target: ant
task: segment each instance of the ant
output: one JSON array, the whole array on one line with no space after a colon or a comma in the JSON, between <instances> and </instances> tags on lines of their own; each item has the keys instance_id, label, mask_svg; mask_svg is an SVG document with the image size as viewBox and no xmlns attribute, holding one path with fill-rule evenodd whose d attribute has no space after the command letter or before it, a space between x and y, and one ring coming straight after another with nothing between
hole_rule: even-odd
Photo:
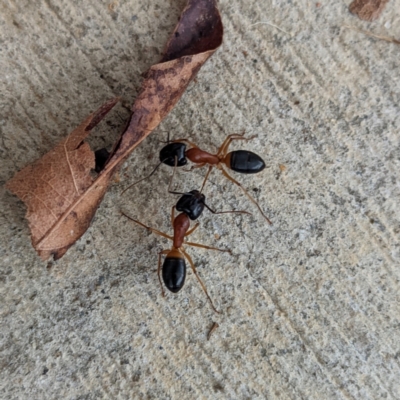
<instances>
[{"instance_id":1,"label":"ant","mask_svg":"<svg viewBox=\"0 0 400 400\"><path fill-rule=\"evenodd\" d=\"M219 314L210 297L204 284L198 274L195 266L189 254L184 250L183 246L186 245L225 252L232 252L228 249L221 249L197 243L185 241L185 238L190 235L198 228L199 224L197 222L194 227L190 229L190 220L196 220L202 213L205 207L214 214L229 213L249 213L245 211L227 211L217 212L211 209L205 202L205 195L197 190L193 190L187 193L171 192L170 193L183 195L172 208L171 215L171 221L174 231L173 237L158 230L145 225L139 221L132 218L121 212L127 218L154 233L169 239L173 242L171 249L159 251L158 269L157 271L163 297L165 296L160 273L162 270L162 279L167 289L174 293L179 292L184 285L186 276L186 268L185 257L188 261L192 270L200 284L210 303L213 310ZM161 259L162 255L166 255L165 260L161 266ZM175 217L174 212L175 209L181 213Z\"/></svg>"},{"instance_id":2,"label":"ant","mask_svg":"<svg viewBox=\"0 0 400 400\"><path fill-rule=\"evenodd\" d=\"M220 169L223 175L242 189L248 198L255 204L262 215L272 226L270 219L266 216L257 202L246 190L242 185L227 173L223 166L224 165L228 168L236 172L247 174L252 174L260 172L265 168L265 164L262 158L253 152L245 150L239 150L228 152L228 148L232 141L237 140L250 140L256 137L254 136L245 139L244 132L241 134L232 134L227 137L218 150L216 154L212 154L201 149L194 143L186 139L177 139L169 143L161 149L159 156L160 162L150 175L136 182L125 189L123 193L131 187L139 182L152 176L157 169L162 163L174 167L178 167L186 165L188 159L196 165L190 169L199 168L208 165L208 170L204 179L200 192L202 192L210 173L214 167ZM187 151L187 145L191 146Z\"/></svg>"}]
</instances>

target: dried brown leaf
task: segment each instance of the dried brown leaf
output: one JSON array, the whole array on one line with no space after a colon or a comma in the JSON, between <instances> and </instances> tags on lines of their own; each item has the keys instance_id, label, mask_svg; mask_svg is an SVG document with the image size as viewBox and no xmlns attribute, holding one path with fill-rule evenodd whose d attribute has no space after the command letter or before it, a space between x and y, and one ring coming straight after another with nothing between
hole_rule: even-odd
<instances>
[{"instance_id":1,"label":"dried brown leaf","mask_svg":"<svg viewBox=\"0 0 400 400\"><path fill-rule=\"evenodd\" d=\"M372 21L378 18L382 12L386 4L390 0L354 0L349 7L350 12L357 15L360 19L368 21Z\"/></svg>"},{"instance_id":2,"label":"dried brown leaf","mask_svg":"<svg viewBox=\"0 0 400 400\"><path fill-rule=\"evenodd\" d=\"M214 0L189 0L167 45L161 62L151 67L147 73L141 91L132 108L132 115L125 131L115 146L105 167L94 181L89 174L94 167L94 155L89 146L83 141L90 131L115 104L117 100L111 100L90 116L59 145L36 162L19 172L8 182L7 187L25 202L28 209L27 217L31 231L33 245L42 258L46 259L53 255L56 259L61 257L68 249L88 228L96 210L102 199L113 176L126 158L133 150L162 120L170 112L200 68L222 43L223 29L221 19Z\"/></svg>"},{"instance_id":3,"label":"dried brown leaf","mask_svg":"<svg viewBox=\"0 0 400 400\"><path fill-rule=\"evenodd\" d=\"M27 217L31 231L32 244L43 259L47 259L52 254L56 259L61 257L67 250L87 229L97 208L108 186L108 180L101 185L93 186L94 179L90 175L95 166L95 156L88 144L83 141L91 131L117 103L118 99L113 99L105 104L92 114L62 142L36 162L26 167L15 175L7 184L7 188L23 200L27 207Z\"/></svg>"}]
</instances>

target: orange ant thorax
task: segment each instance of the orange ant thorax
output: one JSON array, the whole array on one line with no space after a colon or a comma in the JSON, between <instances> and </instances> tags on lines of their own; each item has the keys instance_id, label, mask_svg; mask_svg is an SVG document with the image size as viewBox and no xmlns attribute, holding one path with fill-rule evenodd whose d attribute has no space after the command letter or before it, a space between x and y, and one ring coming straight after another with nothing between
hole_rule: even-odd
<instances>
[{"instance_id":1,"label":"orange ant thorax","mask_svg":"<svg viewBox=\"0 0 400 400\"><path fill-rule=\"evenodd\" d=\"M182 246L184 239L184 237L190 226L190 220L187 214L183 213L181 213L174 219L173 226L174 230L173 241L173 247L177 249L178 249Z\"/></svg>"},{"instance_id":2,"label":"orange ant thorax","mask_svg":"<svg viewBox=\"0 0 400 400\"><path fill-rule=\"evenodd\" d=\"M191 162L199 164L202 163L206 163L212 165L217 165L220 161L218 157L218 156L212 154L197 148L190 148L190 149L186 151L185 155Z\"/></svg>"}]
</instances>

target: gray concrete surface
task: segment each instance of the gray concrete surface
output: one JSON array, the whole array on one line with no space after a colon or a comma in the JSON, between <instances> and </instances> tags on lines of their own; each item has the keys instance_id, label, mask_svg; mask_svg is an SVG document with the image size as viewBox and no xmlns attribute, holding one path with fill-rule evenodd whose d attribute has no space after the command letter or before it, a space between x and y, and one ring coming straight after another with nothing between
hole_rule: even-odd
<instances>
[{"instance_id":1,"label":"gray concrete surface","mask_svg":"<svg viewBox=\"0 0 400 400\"><path fill-rule=\"evenodd\" d=\"M57 262L42 262L31 247L23 203L4 189L4 183L18 170L40 157L107 99L115 95L123 96L123 104L95 131L90 141L95 148L112 144L121 131L141 82L140 74L157 61L186 1L161 0L70 2L62 0L0 1L1 212L0 223L1 266L0 399L400 399L399 191L400 143L400 47L347 28L351 26L400 39L400 0L391 0L380 19L368 25L347 12L349 1L343 2L259 1L220 1L220 7L225 27L225 43L203 69L175 109L155 132L133 153L103 201L88 232ZM176 198L166 192L170 171L165 168L121 197L123 188L152 170L166 130L174 137L190 137L210 151L216 148L228 133L244 131L258 137L244 146L262 155L268 166L260 176L235 176L251 191L275 224L269 228L240 191L214 171L206 191L210 205L217 209L249 209L253 216L215 216L205 212L193 240L234 250L233 256L200 249L188 248L221 314L214 314L191 272L182 293L162 299L156 275L157 251L170 245L164 239L151 234L120 216L121 209L151 226L170 232L169 211ZM199 187L205 170L178 173L177 188L188 190ZM206 335L214 320L220 325L208 342Z\"/></svg>"}]
</instances>

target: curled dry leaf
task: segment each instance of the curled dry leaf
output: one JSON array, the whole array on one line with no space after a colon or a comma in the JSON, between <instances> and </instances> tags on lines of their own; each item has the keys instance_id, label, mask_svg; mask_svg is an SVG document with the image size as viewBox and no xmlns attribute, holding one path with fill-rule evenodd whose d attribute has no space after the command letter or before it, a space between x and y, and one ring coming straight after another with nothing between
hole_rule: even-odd
<instances>
[{"instance_id":1,"label":"curled dry leaf","mask_svg":"<svg viewBox=\"0 0 400 400\"><path fill-rule=\"evenodd\" d=\"M16 174L7 184L8 188L25 202L28 209L27 216L30 226L33 246L42 258L47 260L52 254L56 260L62 256L88 228L97 208L101 201L114 174L132 151L162 120L170 112L200 68L222 43L223 29L221 19L214 0L189 0L169 41L161 61L149 69L143 82L141 91L132 108L132 114L126 129L115 146L102 172L94 180L90 175L94 165L94 154L87 143L82 142L88 134L116 103L117 99L111 100L91 115L59 145L36 162Z\"/></svg>"},{"instance_id":2,"label":"curled dry leaf","mask_svg":"<svg viewBox=\"0 0 400 400\"><path fill-rule=\"evenodd\" d=\"M372 21L378 18L383 10L386 4L390 0L354 0L349 7L350 12L357 15L360 19L368 21Z\"/></svg>"},{"instance_id":3,"label":"curled dry leaf","mask_svg":"<svg viewBox=\"0 0 400 400\"><path fill-rule=\"evenodd\" d=\"M56 259L61 257L66 251L87 229L98 205L103 197L107 187L108 181L95 185L90 173L95 167L95 156L89 145L83 141L91 131L117 103L118 99L112 99L93 113L65 139L40 159L17 173L7 184L8 189L18 196L27 206L27 217L31 231L32 244L43 259L47 259L52 253Z\"/></svg>"}]
</instances>

